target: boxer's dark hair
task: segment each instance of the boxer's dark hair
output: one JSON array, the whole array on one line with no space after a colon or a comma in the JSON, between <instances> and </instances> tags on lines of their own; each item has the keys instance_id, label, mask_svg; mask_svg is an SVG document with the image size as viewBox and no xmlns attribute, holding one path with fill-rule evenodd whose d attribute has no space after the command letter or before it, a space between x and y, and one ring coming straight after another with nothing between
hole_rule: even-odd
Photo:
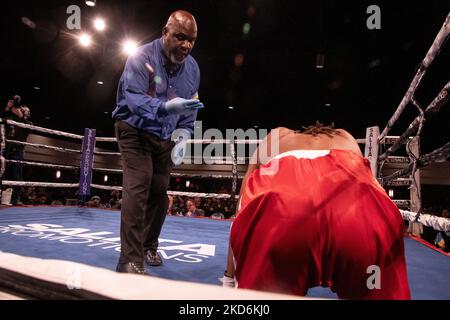
<instances>
[{"instance_id":1,"label":"boxer's dark hair","mask_svg":"<svg viewBox=\"0 0 450 320\"><path fill-rule=\"evenodd\" d=\"M334 129L334 122L333 122L329 125L325 125L321 123L318 121L316 121L316 124L305 127L302 127L303 131L300 132L304 134L309 134L315 136L319 134L325 134L331 137L332 136L338 134L340 134L340 130Z\"/></svg>"}]
</instances>

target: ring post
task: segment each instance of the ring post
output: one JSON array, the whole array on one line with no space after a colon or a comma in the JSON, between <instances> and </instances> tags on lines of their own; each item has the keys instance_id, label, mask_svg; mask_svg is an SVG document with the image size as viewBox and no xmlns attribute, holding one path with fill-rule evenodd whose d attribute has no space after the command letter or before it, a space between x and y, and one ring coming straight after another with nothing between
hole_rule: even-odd
<instances>
[{"instance_id":1,"label":"ring post","mask_svg":"<svg viewBox=\"0 0 450 320\"><path fill-rule=\"evenodd\" d=\"M80 204L84 204L88 196L90 196L90 191L92 179L93 165L94 151L96 139L96 129L91 129L85 128L85 131L82 146L82 154L80 164L80 177L79 188L78 192Z\"/></svg>"},{"instance_id":2,"label":"ring post","mask_svg":"<svg viewBox=\"0 0 450 320\"><path fill-rule=\"evenodd\" d=\"M378 126L374 126L366 128L366 136L365 149L364 156L369 160L372 174L375 179L377 178L379 144L378 143L378 138L380 131Z\"/></svg>"},{"instance_id":3,"label":"ring post","mask_svg":"<svg viewBox=\"0 0 450 320\"><path fill-rule=\"evenodd\" d=\"M420 170L414 170L416 171L411 173L411 177L413 182L410 188L410 211L415 212L420 212L421 208L421 193L420 174ZM411 141L409 145L411 153L417 158L421 157L420 156L420 152L419 147L420 147L419 140L419 136L415 136ZM423 227L421 223L417 222L411 222L409 226L409 232L418 237L420 237L423 232Z\"/></svg>"}]
</instances>

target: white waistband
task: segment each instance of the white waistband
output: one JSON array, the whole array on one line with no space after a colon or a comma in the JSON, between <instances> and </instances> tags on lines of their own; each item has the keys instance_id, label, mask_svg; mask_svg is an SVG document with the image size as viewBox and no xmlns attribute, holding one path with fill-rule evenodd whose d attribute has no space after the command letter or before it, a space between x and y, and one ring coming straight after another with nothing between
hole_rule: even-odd
<instances>
[{"instance_id":1,"label":"white waistband","mask_svg":"<svg viewBox=\"0 0 450 320\"><path fill-rule=\"evenodd\" d=\"M284 152L274 157L273 159L278 159L289 156L293 156L297 158L297 159L304 158L311 159L315 159L315 158L327 155L330 153L330 150L293 150L285 152Z\"/></svg>"}]
</instances>

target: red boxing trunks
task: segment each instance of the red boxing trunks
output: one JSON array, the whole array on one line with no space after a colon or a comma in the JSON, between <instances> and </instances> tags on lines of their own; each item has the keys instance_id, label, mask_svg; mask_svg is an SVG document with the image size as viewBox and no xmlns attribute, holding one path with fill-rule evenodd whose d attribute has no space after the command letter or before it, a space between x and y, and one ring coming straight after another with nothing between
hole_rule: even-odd
<instances>
[{"instance_id":1,"label":"red boxing trunks","mask_svg":"<svg viewBox=\"0 0 450 320\"><path fill-rule=\"evenodd\" d=\"M317 286L330 287L342 299L410 299L410 294L404 252L403 234L404 230L401 214L384 190L372 176L368 160L351 151L343 150L295 150L278 155L266 165L262 165L250 175L242 194L240 210L232 225L230 239L235 262L238 287L300 295L306 295L309 288ZM275 172L264 170L278 161Z\"/></svg>"}]
</instances>

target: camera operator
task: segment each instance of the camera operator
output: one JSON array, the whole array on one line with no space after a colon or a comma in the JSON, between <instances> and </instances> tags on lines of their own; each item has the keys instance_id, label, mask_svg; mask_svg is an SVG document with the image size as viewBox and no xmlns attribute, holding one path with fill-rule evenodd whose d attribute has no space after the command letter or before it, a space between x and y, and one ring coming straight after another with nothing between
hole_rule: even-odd
<instances>
[{"instance_id":1,"label":"camera operator","mask_svg":"<svg viewBox=\"0 0 450 320\"><path fill-rule=\"evenodd\" d=\"M21 104L21 100L20 96L16 95L13 100L9 100L5 109L4 117L11 120L28 124L33 124L28 120L31 114L29 108L26 106ZM26 142L30 130L11 125L6 126L6 138L9 140L14 140ZM10 160L17 160L24 161L24 146L22 145L7 143L4 154L5 159ZM23 181L23 164L13 163L15 164L8 164L5 179L8 179L18 181ZM20 196L21 198L21 187L14 187L11 199L11 205L21 205Z\"/></svg>"}]
</instances>

